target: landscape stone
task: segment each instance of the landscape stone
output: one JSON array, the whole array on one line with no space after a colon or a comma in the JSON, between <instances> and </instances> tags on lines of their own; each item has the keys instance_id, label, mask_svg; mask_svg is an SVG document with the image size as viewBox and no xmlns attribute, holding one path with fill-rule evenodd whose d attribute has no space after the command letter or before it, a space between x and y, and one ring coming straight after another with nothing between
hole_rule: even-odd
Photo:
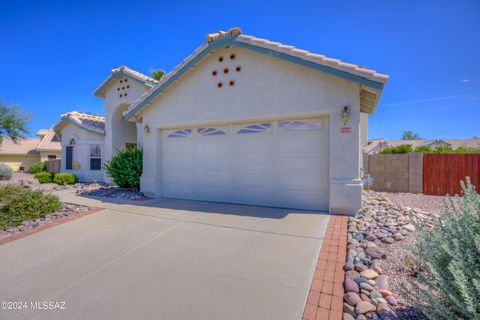
<instances>
[{"instance_id":1,"label":"landscape stone","mask_svg":"<svg viewBox=\"0 0 480 320\"><path fill-rule=\"evenodd\" d=\"M389 284L389 279L387 275L380 275L375 279L375 283L376 285L379 289L388 290L390 289Z\"/></svg>"},{"instance_id":2,"label":"landscape stone","mask_svg":"<svg viewBox=\"0 0 480 320\"><path fill-rule=\"evenodd\" d=\"M346 278L344 282L344 286L345 292L352 292L359 293L359 287L357 283L353 280L349 278Z\"/></svg>"},{"instance_id":3,"label":"landscape stone","mask_svg":"<svg viewBox=\"0 0 480 320\"><path fill-rule=\"evenodd\" d=\"M343 316L343 320L355 320L355 319L352 315L348 313L344 313Z\"/></svg>"},{"instance_id":4,"label":"landscape stone","mask_svg":"<svg viewBox=\"0 0 480 320\"><path fill-rule=\"evenodd\" d=\"M343 296L344 301L353 306L356 306L357 303L361 301L361 299L359 295L357 293L353 292L346 292L348 293L344 294L344 298Z\"/></svg>"},{"instance_id":5,"label":"landscape stone","mask_svg":"<svg viewBox=\"0 0 480 320\"><path fill-rule=\"evenodd\" d=\"M390 305L395 306L399 303L397 302L396 298L392 295L388 296L385 299Z\"/></svg>"},{"instance_id":6,"label":"landscape stone","mask_svg":"<svg viewBox=\"0 0 480 320\"><path fill-rule=\"evenodd\" d=\"M365 249L365 253L370 256L374 259L385 259L386 257L385 250L382 248L378 247L374 246L376 247L367 247L369 248Z\"/></svg>"},{"instance_id":7,"label":"landscape stone","mask_svg":"<svg viewBox=\"0 0 480 320\"><path fill-rule=\"evenodd\" d=\"M365 278L368 279L374 279L378 277L379 276L378 273L371 269L367 269L361 272L360 271L360 276ZM387 289L386 287L385 289Z\"/></svg>"},{"instance_id":8,"label":"landscape stone","mask_svg":"<svg viewBox=\"0 0 480 320\"><path fill-rule=\"evenodd\" d=\"M358 314L365 314L372 311L376 311L377 308L371 303L366 301L359 301L355 307L355 312Z\"/></svg>"}]
</instances>

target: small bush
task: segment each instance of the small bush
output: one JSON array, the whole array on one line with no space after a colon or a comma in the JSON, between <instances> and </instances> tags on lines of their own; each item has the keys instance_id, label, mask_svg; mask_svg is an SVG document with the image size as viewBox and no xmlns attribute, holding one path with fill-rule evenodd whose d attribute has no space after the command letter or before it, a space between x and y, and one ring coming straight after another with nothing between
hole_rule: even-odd
<instances>
[{"instance_id":1,"label":"small bush","mask_svg":"<svg viewBox=\"0 0 480 320\"><path fill-rule=\"evenodd\" d=\"M41 191L32 191L29 189L18 186L8 185L10 186L0 187L0 229L8 227L12 227L20 225L23 221L30 220L34 220L43 217L47 214L61 210L62 204L56 196L44 193Z\"/></svg>"},{"instance_id":2,"label":"small bush","mask_svg":"<svg viewBox=\"0 0 480 320\"><path fill-rule=\"evenodd\" d=\"M380 153L381 154L404 154L413 152L413 148L411 144L402 144L402 145L387 147L383 149Z\"/></svg>"},{"instance_id":3,"label":"small bush","mask_svg":"<svg viewBox=\"0 0 480 320\"><path fill-rule=\"evenodd\" d=\"M109 176L111 177L114 183L121 187L133 188L138 190L140 186L140 178L142 174L143 158L143 152L141 148L127 148L116 152L111 159L104 164L104 168Z\"/></svg>"},{"instance_id":4,"label":"small bush","mask_svg":"<svg viewBox=\"0 0 480 320\"><path fill-rule=\"evenodd\" d=\"M462 181L463 197L447 198L444 204L443 214L434 224L434 229L419 225L419 230L416 234L415 244L412 251L414 264L417 271L417 281L403 284L403 290L406 300L414 303L416 307L425 313L429 319L480 319L480 196L467 178L467 186Z\"/></svg>"},{"instance_id":5,"label":"small bush","mask_svg":"<svg viewBox=\"0 0 480 320\"><path fill-rule=\"evenodd\" d=\"M423 153L430 153L432 152L432 148L430 146L426 145L424 146L420 146L415 148L414 152Z\"/></svg>"},{"instance_id":6,"label":"small bush","mask_svg":"<svg viewBox=\"0 0 480 320\"><path fill-rule=\"evenodd\" d=\"M11 179L13 172L13 170L9 166L5 164L0 162L0 180L7 180Z\"/></svg>"},{"instance_id":7,"label":"small bush","mask_svg":"<svg viewBox=\"0 0 480 320\"><path fill-rule=\"evenodd\" d=\"M38 163L34 163L28 170L29 173L34 174L45 171L45 163L43 162L36 162Z\"/></svg>"},{"instance_id":8,"label":"small bush","mask_svg":"<svg viewBox=\"0 0 480 320\"><path fill-rule=\"evenodd\" d=\"M39 172L34 175L34 178L38 180L40 184L48 183L52 183L53 181L53 174L48 172Z\"/></svg>"},{"instance_id":9,"label":"small bush","mask_svg":"<svg viewBox=\"0 0 480 320\"><path fill-rule=\"evenodd\" d=\"M59 174L55 174L53 178L53 182L59 185L71 184L75 184L78 180L77 176L71 173L57 173Z\"/></svg>"}]
</instances>

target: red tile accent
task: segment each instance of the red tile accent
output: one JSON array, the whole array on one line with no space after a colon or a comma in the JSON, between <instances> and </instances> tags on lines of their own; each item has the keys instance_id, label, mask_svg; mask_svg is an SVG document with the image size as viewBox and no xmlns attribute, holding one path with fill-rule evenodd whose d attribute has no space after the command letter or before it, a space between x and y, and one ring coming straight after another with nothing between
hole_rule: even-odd
<instances>
[{"instance_id":1,"label":"red tile accent","mask_svg":"<svg viewBox=\"0 0 480 320\"><path fill-rule=\"evenodd\" d=\"M343 267L347 251L347 229L348 217L344 216L336 216L332 215L329 222L325 233L309 293L302 320L341 320L343 316L343 294L344 296L343 282L345 274Z\"/></svg>"},{"instance_id":2,"label":"red tile accent","mask_svg":"<svg viewBox=\"0 0 480 320\"><path fill-rule=\"evenodd\" d=\"M317 311L317 313L316 320L328 320L330 310L325 308L319 308Z\"/></svg>"},{"instance_id":3,"label":"red tile accent","mask_svg":"<svg viewBox=\"0 0 480 320\"><path fill-rule=\"evenodd\" d=\"M92 208L84 212L68 216L48 223L39 226L33 229L18 232L4 238L0 240L0 245L2 245L28 236L42 231L64 223L74 220L103 210L103 208Z\"/></svg>"},{"instance_id":4,"label":"red tile accent","mask_svg":"<svg viewBox=\"0 0 480 320\"><path fill-rule=\"evenodd\" d=\"M322 287L321 292L330 295L332 295L333 291L333 284L332 282L324 281L322 285Z\"/></svg>"},{"instance_id":5,"label":"red tile accent","mask_svg":"<svg viewBox=\"0 0 480 320\"><path fill-rule=\"evenodd\" d=\"M317 309L317 305L307 304L304 311L303 318L301 319L306 320L315 320L316 318Z\"/></svg>"}]
</instances>

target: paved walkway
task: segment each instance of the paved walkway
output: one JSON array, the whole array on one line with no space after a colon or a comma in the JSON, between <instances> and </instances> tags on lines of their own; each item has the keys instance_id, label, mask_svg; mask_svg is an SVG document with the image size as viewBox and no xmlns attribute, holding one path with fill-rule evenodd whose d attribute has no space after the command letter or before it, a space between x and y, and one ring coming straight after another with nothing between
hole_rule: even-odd
<instances>
[{"instance_id":1,"label":"paved walkway","mask_svg":"<svg viewBox=\"0 0 480 320\"><path fill-rule=\"evenodd\" d=\"M343 298L344 292L343 283L345 274L343 267L345 262L347 245L347 235L348 217L344 216L331 216L324 238L310 290L302 320L341 320L343 317Z\"/></svg>"},{"instance_id":2,"label":"paved walkway","mask_svg":"<svg viewBox=\"0 0 480 320\"><path fill-rule=\"evenodd\" d=\"M156 200L134 203L106 202L84 198L64 191L58 193L62 200L107 208L101 211L0 246L0 293L2 301L45 302L65 302L65 310L32 310L31 305L25 310L1 310L0 319L210 319L301 319L329 215L318 213L281 209L174 200Z\"/></svg>"}]
</instances>

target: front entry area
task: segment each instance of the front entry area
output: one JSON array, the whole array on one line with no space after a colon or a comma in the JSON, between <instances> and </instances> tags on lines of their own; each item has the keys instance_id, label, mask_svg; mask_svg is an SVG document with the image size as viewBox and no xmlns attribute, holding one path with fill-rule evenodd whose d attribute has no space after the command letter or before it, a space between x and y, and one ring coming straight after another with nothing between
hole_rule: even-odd
<instances>
[{"instance_id":1,"label":"front entry area","mask_svg":"<svg viewBox=\"0 0 480 320\"><path fill-rule=\"evenodd\" d=\"M162 197L280 207L323 211L328 210L329 180L329 140L328 117L314 119L284 120L212 126L200 126L162 131Z\"/></svg>"}]
</instances>

